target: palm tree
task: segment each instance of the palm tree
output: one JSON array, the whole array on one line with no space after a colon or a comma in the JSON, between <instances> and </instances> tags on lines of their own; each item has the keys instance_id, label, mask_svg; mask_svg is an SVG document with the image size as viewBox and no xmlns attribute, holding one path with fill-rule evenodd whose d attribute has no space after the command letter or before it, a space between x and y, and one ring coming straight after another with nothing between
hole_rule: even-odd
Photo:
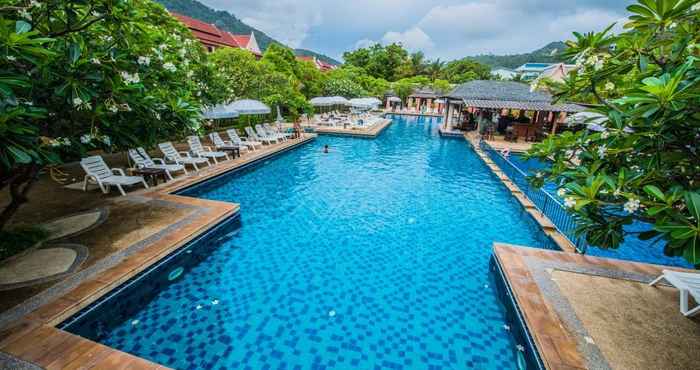
<instances>
[{"instance_id":1,"label":"palm tree","mask_svg":"<svg viewBox=\"0 0 700 370\"><path fill-rule=\"evenodd\" d=\"M420 51L411 54L409 59L410 67L412 74L416 76L424 74L426 66L425 57L424 53Z\"/></svg>"},{"instance_id":2,"label":"palm tree","mask_svg":"<svg viewBox=\"0 0 700 370\"><path fill-rule=\"evenodd\" d=\"M432 80L434 80L440 78L440 75L445 64L445 62L440 60L439 58L429 63L428 63L425 69L426 75Z\"/></svg>"}]
</instances>

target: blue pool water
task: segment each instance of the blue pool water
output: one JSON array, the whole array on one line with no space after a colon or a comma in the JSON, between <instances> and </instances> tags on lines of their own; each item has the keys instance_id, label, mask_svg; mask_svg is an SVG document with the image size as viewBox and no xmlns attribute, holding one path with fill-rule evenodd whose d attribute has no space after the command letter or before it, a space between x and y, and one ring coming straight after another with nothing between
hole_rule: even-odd
<instances>
[{"instance_id":1,"label":"blue pool water","mask_svg":"<svg viewBox=\"0 0 700 370\"><path fill-rule=\"evenodd\" d=\"M190 196L241 203L241 219L226 223L198 248L179 252L192 255L180 267L177 258L160 267L162 274L105 299L102 305L68 322L66 329L116 348L174 368L210 368L287 369L316 368L345 369L452 369L456 368L515 369L519 351L496 291L493 275L488 272L493 241L549 248L552 244L463 140L440 139L437 132L438 118L395 117L390 127L375 140L326 136L249 169L233 173L185 192ZM332 152L322 154L323 145L328 144Z\"/></svg>"},{"instance_id":2,"label":"blue pool water","mask_svg":"<svg viewBox=\"0 0 700 370\"><path fill-rule=\"evenodd\" d=\"M592 255L601 257L612 258L648 263L693 268L693 266L681 257L672 257L666 256L663 252L663 244L637 238L634 234L628 235L620 247L616 249L603 249L592 247L587 248L586 253ZM548 165L536 159L526 159L519 155L513 154L508 158L511 162L525 172L533 175L538 170L546 167ZM636 221L624 228L630 232L637 232L649 230L651 226L642 222ZM556 198L560 198L556 195L557 189L556 184L550 183L546 183L542 188Z\"/></svg>"}]
</instances>

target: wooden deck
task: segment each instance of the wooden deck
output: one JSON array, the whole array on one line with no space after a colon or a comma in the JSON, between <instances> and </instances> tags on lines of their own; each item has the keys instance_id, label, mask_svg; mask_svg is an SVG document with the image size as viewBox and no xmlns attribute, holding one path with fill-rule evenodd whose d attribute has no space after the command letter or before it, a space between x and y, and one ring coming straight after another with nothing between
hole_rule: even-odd
<instances>
[{"instance_id":1,"label":"wooden deck","mask_svg":"<svg viewBox=\"0 0 700 370\"><path fill-rule=\"evenodd\" d=\"M58 329L55 326L102 296L223 220L239 212L239 204L200 199L171 194L176 191L314 140L316 135L308 134L303 138L269 146L244 157L222 162L218 165L201 170L196 174L180 178L154 188L131 192L127 196L149 197L201 208L206 210L194 221L159 239L140 251L122 260L116 265L99 273L94 277L82 281L76 288L33 311L6 327L0 329L0 351L22 360L32 363L47 369L162 369L162 366Z\"/></svg>"},{"instance_id":2,"label":"wooden deck","mask_svg":"<svg viewBox=\"0 0 700 370\"><path fill-rule=\"evenodd\" d=\"M318 134L334 135L339 136L348 136L364 138L375 138L385 130L393 121L389 119L384 119L381 121L369 128L364 128L354 127L346 128L317 125L310 125L314 132Z\"/></svg>"},{"instance_id":3,"label":"wooden deck","mask_svg":"<svg viewBox=\"0 0 700 370\"><path fill-rule=\"evenodd\" d=\"M433 113L424 112L426 113L415 112L401 111L384 110L384 111L385 114L393 114L400 115L415 116L436 117L443 117L444 115L445 114Z\"/></svg>"},{"instance_id":4,"label":"wooden deck","mask_svg":"<svg viewBox=\"0 0 700 370\"><path fill-rule=\"evenodd\" d=\"M522 142L524 141L513 142L504 140L502 136L496 136L490 140L486 140L487 143L497 150L501 150L506 149L514 153L522 153L526 152L531 148L534 143L530 142ZM469 141L474 141L478 142L479 138L478 139L479 134L475 131L472 131L464 134L465 138Z\"/></svg>"}]
</instances>

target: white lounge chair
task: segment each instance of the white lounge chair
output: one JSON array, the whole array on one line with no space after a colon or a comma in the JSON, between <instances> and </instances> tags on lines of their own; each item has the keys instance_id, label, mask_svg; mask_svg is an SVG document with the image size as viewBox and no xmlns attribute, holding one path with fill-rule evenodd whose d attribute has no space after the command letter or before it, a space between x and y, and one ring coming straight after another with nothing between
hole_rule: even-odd
<instances>
[{"instance_id":1,"label":"white lounge chair","mask_svg":"<svg viewBox=\"0 0 700 370\"><path fill-rule=\"evenodd\" d=\"M263 147L263 143L258 141L253 141L249 139L242 139L238 134L235 129L227 129L226 132L229 137L231 142L240 146L245 146L254 151L257 146Z\"/></svg>"},{"instance_id":2,"label":"white lounge chair","mask_svg":"<svg viewBox=\"0 0 700 370\"><path fill-rule=\"evenodd\" d=\"M256 124L255 127L255 132L258 136L259 137L263 137L267 138L276 142L280 142L283 140L282 139L279 135L275 135L267 132L260 124Z\"/></svg>"},{"instance_id":3,"label":"white lounge chair","mask_svg":"<svg viewBox=\"0 0 700 370\"><path fill-rule=\"evenodd\" d=\"M654 286L662 280L664 280L675 287L680 291L680 312L687 317L693 316L700 313L700 273L691 273L666 270L662 270L662 275L655 279L648 285ZM693 309L689 309L689 293L698 304Z\"/></svg>"},{"instance_id":4,"label":"white lounge chair","mask_svg":"<svg viewBox=\"0 0 700 370\"><path fill-rule=\"evenodd\" d=\"M136 149L129 149L128 154L137 168L150 168L161 169L165 171L167 177L172 180L173 179L172 172L184 171L185 175L187 172L184 165L178 164L166 164L164 160L160 158L151 158L143 148L140 147Z\"/></svg>"},{"instance_id":5,"label":"white lounge chair","mask_svg":"<svg viewBox=\"0 0 700 370\"><path fill-rule=\"evenodd\" d=\"M213 159L214 163L218 164L217 158L225 158L227 161L229 158L227 153L220 151L213 151L210 147L202 145L200 140L198 136L188 136L187 140L192 154L196 157L209 158Z\"/></svg>"},{"instance_id":6,"label":"white lounge chair","mask_svg":"<svg viewBox=\"0 0 700 370\"><path fill-rule=\"evenodd\" d=\"M277 135L283 139L285 141L286 141L293 136L292 135L287 133L281 132L278 125L276 128L265 122L262 126L269 134L273 135Z\"/></svg>"},{"instance_id":7,"label":"white lounge chair","mask_svg":"<svg viewBox=\"0 0 700 370\"><path fill-rule=\"evenodd\" d=\"M223 140L218 132L211 132L209 135L210 139L218 150L229 151L233 151L238 150L240 153L244 151L248 151L248 148L244 145Z\"/></svg>"},{"instance_id":8,"label":"white lounge chair","mask_svg":"<svg viewBox=\"0 0 700 370\"><path fill-rule=\"evenodd\" d=\"M263 124L261 125L256 125L256 132L261 132L266 133L268 137L272 137L276 139L280 142L285 141L287 140L286 136L280 133L273 129L267 124Z\"/></svg>"},{"instance_id":9,"label":"white lounge chair","mask_svg":"<svg viewBox=\"0 0 700 370\"><path fill-rule=\"evenodd\" d=\"M177 164L187 165L188 164L192 165L197 172L199 169L197 164L207 164L207 166L211 166L208 158L192 157L187 151L179 152L177 151L171 142L159 143L159 148L164 155L168 160Z\"/></svg>"},{"instance_id":10,"label":"white lounge chair","mask_svg":"<svg viewBox=\"0 0 700 370\"><path fill-rule=\"evenodd\" d=\"M252 138L253 140L265 143L270 144L277 141L273 138L270 138L266 136L262 137L257 134L253 129L252 127L248 126L244 128L244 129L249 138Z\"/></svg>"},{"instance_id":11,"label":"white lounge chair","mask_svg":"<svg viewBox=\"0 0 700 370\"><path fill-rule=\"evenodd\" d=\"M81 159L80 164L86 173L83 186L85 192L87 189L88 184L91 180L98 185L103 193L108 194L111 185L116 186L122 195L126 195L123 189L123 186L141 183L148 189L148 185L142 176L126 176L123 170L119 168L109 168L101 156L92 156Z\"/></svg>"}]
</instances>

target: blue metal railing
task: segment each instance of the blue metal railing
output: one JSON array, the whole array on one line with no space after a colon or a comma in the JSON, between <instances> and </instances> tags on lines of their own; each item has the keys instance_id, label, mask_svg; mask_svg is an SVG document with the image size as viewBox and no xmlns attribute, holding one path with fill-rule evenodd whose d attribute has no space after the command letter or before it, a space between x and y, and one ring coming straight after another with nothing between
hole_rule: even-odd
<instances>
[{"instance_id":1,"label":"blue metal railing","mask_svg":"<svg viewBox=\"0 0 700 370\"><path fill-rule=\"evenodd\" d=\"M584 253L586 249L585 240L575 235L576 222L572 215L566 211L565 207L554 196L542 189L532 186L527 179L528 175L499 152L482 140L478 145L489 157L504 173L523 193L534 204L536 208L552 222L558 231L568 239L576 248L577 252Z\"/></svg>"}]
</instances>

